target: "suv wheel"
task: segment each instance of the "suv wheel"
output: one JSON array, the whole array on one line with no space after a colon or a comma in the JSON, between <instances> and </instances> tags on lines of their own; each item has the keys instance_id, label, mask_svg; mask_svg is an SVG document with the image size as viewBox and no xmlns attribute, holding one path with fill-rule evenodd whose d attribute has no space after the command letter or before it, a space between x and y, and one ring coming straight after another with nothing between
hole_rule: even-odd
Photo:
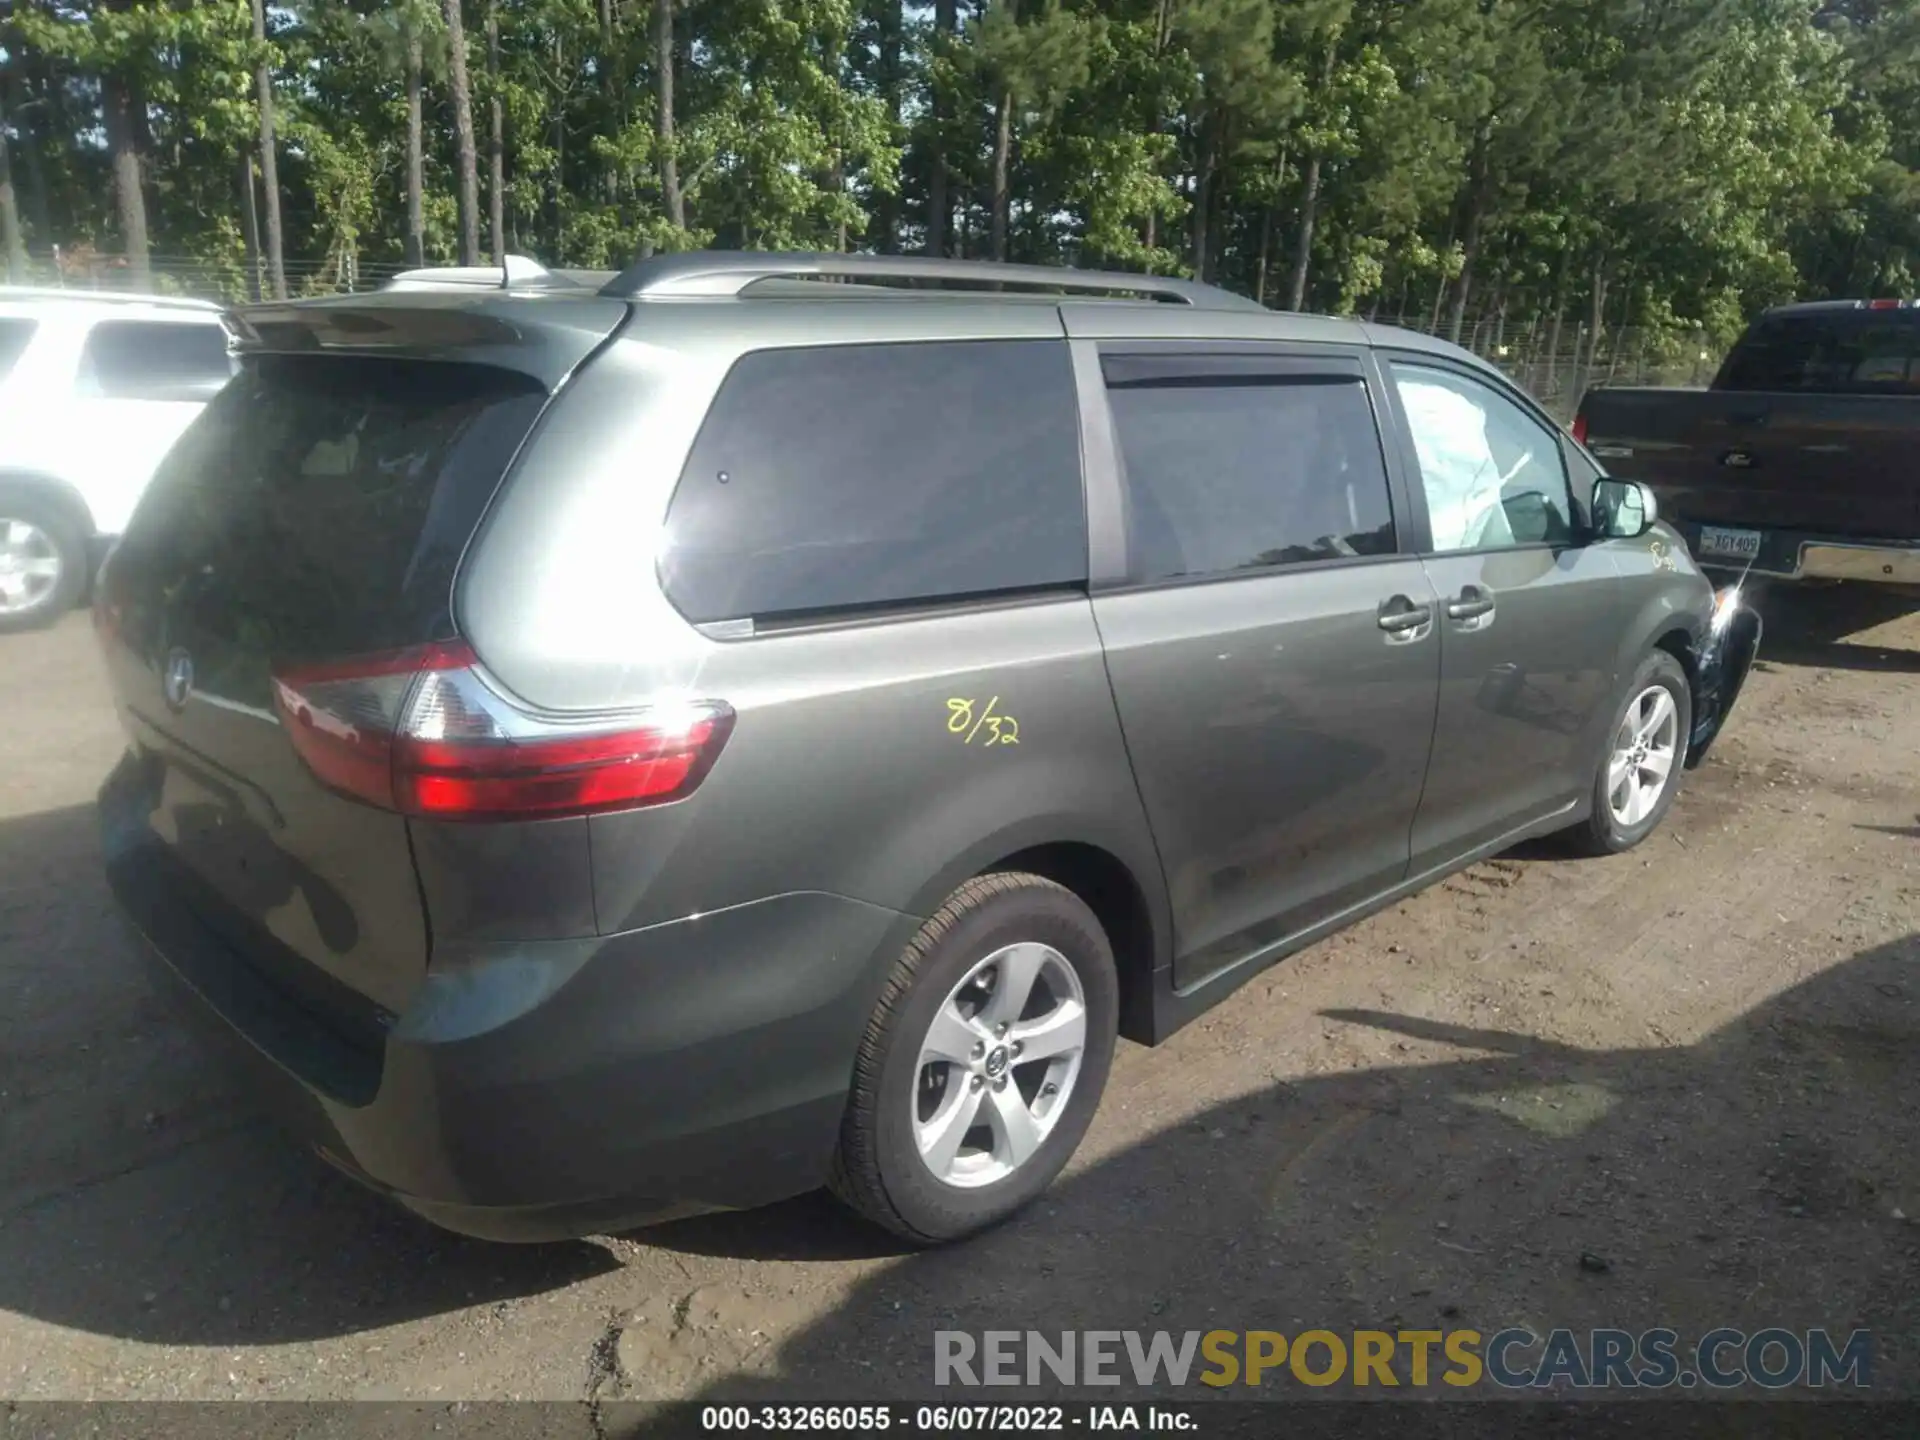
<instances>
[{"instance_id":1,"label":"suv wheel","mask_svg":"<svg viewBox=\"0 0 1920 1440\"><path fill-rule=\"evenodd\" d=\"M1691 696L1687 678L1678 661L1665 651L1656 651L1641 664L1627 689L1628 698L1610 730L1595 782L1592 815L1574 833L1580 848L1593 855L1619 854L1639 844L1658 827L1675 798L1692 727Z\"/></svg>"},{"instance_id":2,"label":"suv wheel","mask_svg":"<svg viewBox=\"0 0 1920 1440\"><path fill-rule=\"evenodd\" d=\"M1090 908L1063 886L1029 873L998 873L975 878L956 892L910 943L891 975L863 1038L831 1183L837 1194L863 1214L912 1243L933 1244L958 1238L1006 1219L1045 1190L1077 1147L1100 1101L1117 1034L1117 982L1110 942Z\"/></svg>"},{"instance_id":3,"label":"suv wheel","mask_svg":"<svg viewBox=\"0 0 1920 1440\"><path fill-rule=\"evenodd\" d=\"M75 605L86 586L85 545L73 524L60 510L33 496L0 492L0 632L16 632L48 625Z\"/></svg>"}]
</instances>

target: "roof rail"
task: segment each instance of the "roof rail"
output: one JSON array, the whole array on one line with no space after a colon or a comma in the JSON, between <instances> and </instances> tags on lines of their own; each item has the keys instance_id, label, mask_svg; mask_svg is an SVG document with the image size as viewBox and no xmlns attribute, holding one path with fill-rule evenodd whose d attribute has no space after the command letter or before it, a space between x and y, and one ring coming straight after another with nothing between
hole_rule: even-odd
<instances>
[{"instance_id":1,"label":"roof rail","mask_svg":"<svg viewBox=\"0 0 1920 1440\"><path fill-rule=\"evenodd\" d=\"M427 289L447 287L481 287L499 289L555 282L553 274L535 260L520 255L507 255L501 264L486 266L447 266L418 268L401 272L391 278L381 289Z\"/></svg>"},{"instance_id":2,"label":"roof rail","mask_svg":"<svg viewBox=\"0 0 1920 1440\"><path fill-rule=\"evenodd\" d=\"M135 292L44 286L20 286L0 284L0 302L13 300L56 301L140 305L200 311L218 311L222 308L219 303L206 299Z\"/></svg>"},{"instance_id":3,"label":"roof rail","mask_svg":"<svg viewBox=\"0 0 1920 1440\"><path fill-rule=\"evenodd\" d=\"M1903 311L1920 308L1915 301L1902 298L1879 299L1838 299L1792 302L1771 307L1763 313L1770 315L1808 314L1841 311Z\"/></svg>"},{"instance_id":4,"label":"roof rail","mask_svg":"<svg viewBox=\"0 0 1920 1440\"><path fill-rule=\"evenodd\" d=\"M602 288L601 295L624 299L740 297L760 282L799 279L844 280L887 289L887 282L1063 292L1074 295L1130 296L1212 310L1265 309L1257 302L1217 287L1176 278L1129 273L915 256L796 252L698 251L650 257L625 270Z\"/></svg>"}]
</instances>

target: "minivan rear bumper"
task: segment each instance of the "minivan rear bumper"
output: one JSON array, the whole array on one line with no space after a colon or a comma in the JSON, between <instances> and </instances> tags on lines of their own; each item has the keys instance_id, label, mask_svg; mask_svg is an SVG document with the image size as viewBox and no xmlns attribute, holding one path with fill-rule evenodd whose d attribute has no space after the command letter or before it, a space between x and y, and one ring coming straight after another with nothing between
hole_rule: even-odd
<instances>
[{"instance_id":1,"label":"minivan rear bumper","mask_svg":"<svg viewBox=\"0 0 1920 1440\"><path fill-rule=\"evenodd\" d=\"M135 839L107 813L113 798L102 791L109 883L165 987L261 1081L260 1092L327 1161L441 1226L483 1238L526 1242L613 1231L699 1211L761 1205L820 1186L837 1139L857 1044L892 953L912 931L909 917L838 896L797 892L620 935L519 945L495 943L440 956L408 1009L373 1043L330 1024L195 912L192 885L160 843Z\"/></svg>"}]
</instances>

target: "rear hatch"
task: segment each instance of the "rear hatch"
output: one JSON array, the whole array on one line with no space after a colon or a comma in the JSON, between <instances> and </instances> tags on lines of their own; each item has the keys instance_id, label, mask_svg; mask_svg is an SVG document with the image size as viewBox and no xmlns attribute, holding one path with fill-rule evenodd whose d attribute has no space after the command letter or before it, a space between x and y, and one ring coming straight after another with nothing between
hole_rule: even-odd
<instances>
[{"instance_id":1,"label":"rear hatch","mask_svg":"<svg viewBox=\"0 0 1920 1440\"><path fill-rule=\"evenodd\" d=\"M453 641L452 584L465 547L552 393L626 314L617 301L415 295L249 312L242 370L163 463L107 568L97 609L113 688L142 778L129 815L108 818L136 828L155 865L177 875L176 896L235 949L267 971L315 967L300 989L344 992L387 1017L400 1011L426 971L430 939L404 815L362 801L295 747L287 685L321 686L345 661Z\"/></svg>"}]
</instances>

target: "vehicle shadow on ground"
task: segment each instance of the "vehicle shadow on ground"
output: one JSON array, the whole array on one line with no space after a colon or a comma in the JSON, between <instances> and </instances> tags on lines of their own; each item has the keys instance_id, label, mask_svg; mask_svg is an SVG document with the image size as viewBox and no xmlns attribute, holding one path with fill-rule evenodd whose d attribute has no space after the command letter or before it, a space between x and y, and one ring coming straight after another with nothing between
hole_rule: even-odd
<instances>
[{"instance_id":1,"label":"vehicle shadow on ground","mask_svg":"<svg viewBox=\"0 0 1920 1440\"><path fill-rule=\"evenodd\" d=\"M1875 1331L1873 1394L1920 1394L1920 1225L1920 1156L1920 934L1852 957L1687 1047L1593 1051L1524 1035L1364 1010L1329 1011L1323 1020L1395 1037L1407 1064L1275 1084L1115 1152L1067 1177L1026 1216L960 1247L917 1255L870 1276L830 1315L790 1328L733 1374L697 1370L698 1357L725 1338L702 1336L691 1319L654 1339L651 1366L628 1381L635 1399L698 1388L702 1400L842 1399L863 1394L934 1398L933 1335L937 1330L1138 1330L1428 1328L1672 1327L1695 1338L1718 1326ZM760 1213L664 1227L644 1237L652 1244L726 1256L800 1256L845 1224L811 1199ZM1136 1395L1131 1382L1080 1399Z\"/></svg>"},{"instance_id":2,"label":"vehicle shadow on ground","mask_svg":"<svg viewBox=\"0 0 1920 1440\"><path fill-rule=\"evenodd\" d=\"M1761 615L1765 626L1759 654L1759 664L1909 674L1920 673L1920 652L1856 637L1920 609L1920 601L1873 585L1851 584L1809 588L1790 585L1754 583L1749 599Z\"/></svg>"},{"instance_id":3,"label":"vehicle shadow on ground","mask_svg":"<svg viewBox=\"0 0 1920 1440\"><path fill-rule=\"evenodd\" d=\"M1627 1326L1869 1326L1880 1336L1875 1391L1919 1389L1920 1232L1892 1212L1920 1212L1920 935L1853 957L1689 1047L1588 1051L1529 1036L1355 1009L1322 1020L1372 1034L1391 1065L1280 1082L1104 1154L1096 1125L1091 1160L1014 1223L951 1250L907 1255L870 1273L824 1318L762 1296L732 1310L671 1301L646 1362L620 1392L774 1398L929 1394L932 1334L937 1329L1124 1329ZM0 1208L0 1309L77 1330L162 1344L269 1344L328 1338L557 1289L613 1269L602 1245L503 1247L449 1237L407 1217L306 1157L259 1120L145 992L100 883L85 806L0 823L0 1142L11 1199ZM758 1212L681 1222L630 1238L694 1255L833 1262L899 1254L892 1243L816 1195ZM701 1315L758 1317L767 1344L705 1333Z\"/></svg>"},{"instance_id":4,"label":"vehicle shadow on ground","mask_svg":"<svg viewBox=\"0 0 1920 1440\"><path fill-rule=\"evenodd\" d=\"M589 1243L539 1247L500 1247L441 1233L362 1190L284 1137L225 1066L202 1047L151 989L102 879L91 807L77 806L0 822L0 1309L96 1333L176 1344L269 1344L344 1335L471 1306L545 1293L618 1268L604 1247Z\"/></svg>"}]
</instances>

